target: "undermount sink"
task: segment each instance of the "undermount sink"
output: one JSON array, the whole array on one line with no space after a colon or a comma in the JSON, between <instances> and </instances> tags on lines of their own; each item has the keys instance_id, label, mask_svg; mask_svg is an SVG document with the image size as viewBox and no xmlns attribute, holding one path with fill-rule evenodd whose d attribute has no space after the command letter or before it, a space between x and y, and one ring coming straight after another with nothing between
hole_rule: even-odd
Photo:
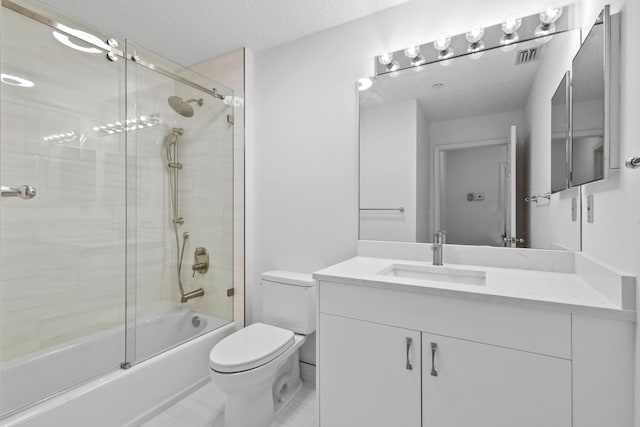
<instances>
[{"instance_id":1,"label":"undermount sink","mask_svg":"<svg viewBox=\"0 0 640 427\"><path fill-rule=\"evenodd\" d=\"M376 274L380 275L398 277L415 279L432 282L441 282L471 285L485 285L486 279L486 273L483 271L451 268L439 266L427 266L404 264L393 264Z\"/></svg>"}]
</instances>

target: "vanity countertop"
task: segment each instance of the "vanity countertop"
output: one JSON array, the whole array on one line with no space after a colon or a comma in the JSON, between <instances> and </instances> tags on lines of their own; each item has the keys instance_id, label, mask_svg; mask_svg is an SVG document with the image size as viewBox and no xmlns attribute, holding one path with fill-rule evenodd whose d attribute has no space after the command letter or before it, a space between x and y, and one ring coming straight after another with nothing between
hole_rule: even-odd
<instances>
[{"instance_id":1,"label":"vanity countertop","mask_svg":"<svg viewBox=\"0 0 640 427\"><path fill-rule=\"evenodd\" d=\"M446 263L441 268L480 271L486 274L486 283L482 285L472 285L385 275L379 273L393 265L424 267L431 268L432 262L415 261L400 259L358 256L318 271L313 275L316 280L338 282L354 285L365 286L475 300L565 312L585 314L622 320L635 321L636 311L623 309L595 289L580 276L574 273L535 270Z\"/></svg>"}]
</instances>

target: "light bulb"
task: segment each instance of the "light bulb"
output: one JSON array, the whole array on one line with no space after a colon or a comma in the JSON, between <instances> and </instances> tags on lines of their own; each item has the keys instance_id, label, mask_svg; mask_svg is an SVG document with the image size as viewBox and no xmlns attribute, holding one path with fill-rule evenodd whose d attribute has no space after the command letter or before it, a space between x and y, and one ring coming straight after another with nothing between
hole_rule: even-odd
<instances>
[{"instance_id":1,"label":"light bulb","mask_svg":"<svg viewBox=\"0 0 640 427\"><path fill-rule=\"evenodd\" d=\"M516 17L510 16L506 18L504 22L502 22L501 27L502 31L506 34L514 34L520 27L522 23L522 19Z\"/></svg>"},{"instance_id":2,"label":"light bulb","mask_svg":"<svg viewBox=\"0 0 640 427\"><path fill-rule=\"evenodd\" d=\"M467 52L470 53L474 53L482 50L486 47L485 46L484 42L480 41L481 42L470 44L468 47Z\"/></svg>"},{"instance_id":3,"label":"light bulb","mask_svg":"<svg viewBox=\"0 0 640 427\"><path fill-rule=\"evenodd\" d=\"M541 24L537 26L534 33L536 37L539 37L546 36L555 32L556 28L554 23L550 23L552 24Z\"/></svg>"},{"instance_id":4,"label":"light bulb","mask_svg":"<svg viewBox=\"0 0 640 427\"><path fill-rule=\"evenodd\" d=\"M451 37L443 36L439 36L434 42L433 44L435 49L441 52L446 51L449 47L451 43Z\"/></svg>"},{"instance_id":5,"label":"light bulb","mask_svg":"<svg viewBox=\"0 0 640 427\"><path fill-rule=\"evenodd\" d=\"M539 18L542 23L547 25L552 24L558 20L561 17L563 10L562 8L547 8L546 10L540 13Z\"/></svg>"},{"instance_id":6,"label":"light bulb","mask_svg":"<svg viewBox=\"0 0 640 427\"><path fill-rule=\"evenodd\" d=\"M469 31L465 34L467 41L472 44L476 44L476 43L480 42L484 35L484 28L477 28Z\"/></svg>"},{"instance_id":7,"label":"light bulb","mask_svg":"<svg viewBox=\"0 0 640 427\"><path fill-rule=\"evenodd\" d=\"M385 65L387 71L395 71L399 68L399 64L398 61L393 60L391 63Z\"/></svg>"},{"instance_id":8,"label":"light bulb","mask_svg":"<svg viewBox=\"0 0 640 427\"><path fill-rule=\"evenodd\" d=\"M439 52L438 59L441 60L445 60L454 56L454 52L453 49L449 48L444 50L443 50Z\"/></svg>"},{"instance_id":9,"label":"light bulb","mask_svg":"<svg viewBox=\"0 0 640 427\"><path fill-rule=\"evenodd\" d=\"M501 45L505 46L514 44L519 41L519 36L517 32L516 32L509 34L505 34L501 37L500 42Z\"/></svg>"},{"instance_id":10,"label":"light bulb","mask_svg":"<svg viewBox=\"0 0 640 427\"><path fill-rule=\"evenodd\" d=\"M372 86L373 83L371 79L369 78L362 78L358 80L358 90L360 91L364 91L368 89Z\"/></svg>"},{"instance_id":11,"label":"light bulb","mask_svg":"<svg viewBox=\"0 0 640 427\"><path fill-rule=\"evenodd\" d=\"M404 53L407 58L414 59L420 56L420 46L418 45L414 45L416 46L412 46L405 48Z\"/></svg>"},{"instance_id":12,"label":"light bulb","mask_svg":"<svg viewBox=\"0 0 640 427\"><path fill-rule=\"evenodd\" d=\"M420 66L426 63L426 59L422 55L418 55L418 56L412 59L411 62L411 66L418 67L416 66Z\"/></svg>"},{"instance_id":13,"label":"light bulb","mask_svg":"<svg viewBox=\"0 0 640 427\"><path fill-rule=\"evenodd\" d=\"M380 63L381 64L386 66L390 64L393 60L393 52L389 52L391 53L386 53L378 56L378 60Z\"/></svg>"}]
</instances>

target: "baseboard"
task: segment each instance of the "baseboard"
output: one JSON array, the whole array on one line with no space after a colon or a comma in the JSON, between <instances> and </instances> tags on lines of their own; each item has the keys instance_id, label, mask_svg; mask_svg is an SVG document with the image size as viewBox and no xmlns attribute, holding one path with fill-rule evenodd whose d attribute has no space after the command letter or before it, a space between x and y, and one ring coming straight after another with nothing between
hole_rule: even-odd
<instances>
[{"instance_id":1,"label":"baseboard","mask_svg":"<svg viewBox=\"0 0 640 427\"><path fill-rule=\"evenodd\" d=\"M300 372L301 378L304 383L316 385L316 366L314 365L303 362L300 362Z\"/></svg>"}]
</instances>

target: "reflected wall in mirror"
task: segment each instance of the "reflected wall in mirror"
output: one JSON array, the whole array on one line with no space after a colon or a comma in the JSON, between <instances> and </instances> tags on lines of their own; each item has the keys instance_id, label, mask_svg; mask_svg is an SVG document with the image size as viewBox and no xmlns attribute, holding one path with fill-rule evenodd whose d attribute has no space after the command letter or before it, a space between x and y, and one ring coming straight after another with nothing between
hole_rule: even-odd
<instances>
[{"instance_id":1,"label":"reflected wall in mirror","mask_svg":"<svg viewBox=\"0 0 640 427\"><path fill-rule=\"evenodd\" d=\"M527 203L525 198L535 193L547 193L550 187L551 129L551 98L581 44L579 30L572 30L541 39L520 42L510 49L497 48L485 51L482 56L466 56L371 78L373 85L360 93L360 239L418 242L431 242L435 230L446 229L448 243L580 250L580 219L572 217L572 203L579 193L566 192Z\"/></svg>"},{"instance_id":2,"label":"reflected wall in mirror","mask_svg":"<svg viewBox=\"0 0 640 427\"><path fill-rule=\"evenodd\" d=\"M551 194L570 188L570 119L570 72L567 71L551 100L552 119L551 134Z\"/></svg>"},{"instance_id":3,"label":"reflected wall in mirror","mask_svg":"<svg viewBox=\"0 0 640 427\"><path fill-rule=\"evenodd\" d=\"M619 169L618 159L618 140L616 133L619 126L611 125L618 115L612 107L617 105L617 44L613 41L615 34L619 38L618 24L620 15L610 16L607 6L586 37L572 64L572 156L571 186L576 186L607 178L610 169Z\"/></svg>"}]
</instances>

